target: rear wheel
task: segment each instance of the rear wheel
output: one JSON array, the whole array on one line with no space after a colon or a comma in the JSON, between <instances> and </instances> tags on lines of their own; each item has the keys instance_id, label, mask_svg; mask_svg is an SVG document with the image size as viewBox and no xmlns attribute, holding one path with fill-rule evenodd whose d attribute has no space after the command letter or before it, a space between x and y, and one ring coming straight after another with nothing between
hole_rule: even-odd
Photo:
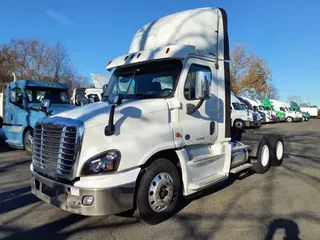
<instances>
[{"instance_id":1,"label":"rear wheel","mask_svg":"<svg viewBox=\"0 0 320 240\"><path fill-rule=\"evenodd\" d=\"M273 135L269 137L270 149L270 153L271 165L276 167L281 165L283 163L284 153L284 142L282 136L278 135Z\"/></svg>"},{"instance_id":2,"label":"rear wheel","mask_svg":"<svg viewBox=\"0 0 320 240\"><path fill-rule=\"evenodd\" d=\"M287 117L287 122L293 122L293 118L291 117Z\"/></svg>"},{"instance_id":3,"label":"rear wheel","mask_svg":"<svg viewBox=\"0 0 320 240\"><path fill-rule=\"evenodd\" d=\"M256 161L253 162L253 168L252 166L253 171L257 173L262 174L268 171L270 167L271 163L270 158L270 146L267 138L263 137L260 142L260 144Z\"/></svg>"},{"instance_id":4,"label":"rear wheel","mask_svg":"<svg viewBox=\"0 0 320 240\"><path fill-rule=\"evenodd\" d=\"M181 182L180 175L176 166L169 160L164 158L160 158L147 167L144 172L139 183L139 187L137 191L136 200L136 206L137 208L134 216L141 221L152 225L157 224L169 218L174 214L175 214L178 202L181 195Z\"/></svg>"},{"instance_id":5,"label":"rear wheel","mask_svg":"<svg viewBox=\"0 0 320 240\"><path fill-rule=\"evenodd\" d=\"M24 148L26 152L28 155L32 155L33 145L33 132L32 130L28 130L28 132L27 130L24 136Z\"/></svg>"}]
</instances>

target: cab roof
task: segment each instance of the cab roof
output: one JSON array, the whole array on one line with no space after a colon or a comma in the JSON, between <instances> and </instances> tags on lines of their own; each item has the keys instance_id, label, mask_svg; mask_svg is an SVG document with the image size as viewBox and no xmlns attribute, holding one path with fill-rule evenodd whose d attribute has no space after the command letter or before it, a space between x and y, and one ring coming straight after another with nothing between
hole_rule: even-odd
<instances>
[{"instance_id":1,"label":"cab roof","mask_svg":"<svg viewBox=\"0 0 320 240\"><path fill-rule=\"evenodd\" d=\"M229 60L229 46L227 28L227 17L226 13L223 9L208 7L206 8L199 8L180 12L163 17L147 24L140 28L133 37L128 54L119 57L109 62L106 68L109 71L117 67L125 66L144 62L148 61L170 59L184 59L189 54L195 53L208 56L213 56L218 60Z\"/></svg>"}]
</instances>

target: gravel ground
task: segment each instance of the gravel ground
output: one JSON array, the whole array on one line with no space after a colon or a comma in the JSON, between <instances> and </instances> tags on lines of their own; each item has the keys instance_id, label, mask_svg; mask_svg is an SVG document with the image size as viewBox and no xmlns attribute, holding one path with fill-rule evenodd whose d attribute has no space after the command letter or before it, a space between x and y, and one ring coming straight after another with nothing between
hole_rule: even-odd
<instances>
[{"instance_id":1,"label":"gravel ground","mask_svg":"<svg viewBox=\"0 0 320 240\"><path fill-rule=\"evenodd\" d=\"M253 174L234 181L229 181L217 187L212 188L183 206L178 214L161 224L154 226L142 224L131 218L117 216L95 217L88 217L73 215L40 201L30 193L29 181L30 175L29 170L30 158L22 151L0 148L0 239L129 239L182 239L229 239L282 239L286 237L290 239L319 239L320 233L320 164L320 151L318 145L320 134L320 120L311 120L310 122L296 123L284 123L264 125L261 131L270 132L280 132L286 135L287 142L286 157L282 166L277 168L272 168L264 175Z\"/></svg>"}]
</instances>

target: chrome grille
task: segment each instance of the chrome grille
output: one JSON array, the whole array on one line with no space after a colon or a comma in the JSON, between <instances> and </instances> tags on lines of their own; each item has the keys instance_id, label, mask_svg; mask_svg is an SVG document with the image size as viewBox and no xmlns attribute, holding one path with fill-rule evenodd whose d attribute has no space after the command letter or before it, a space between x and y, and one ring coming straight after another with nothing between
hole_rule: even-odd
<instances>
[{"instance_id":1,"label":"chrome grille","mask_svg":"<svg viewBox=\"0 0 320 240\"><path fill-rule=\"evenodd\" d=\"M35 126L33 136L33 154L32 159L34 168L38 172L44 173L50 177L56 178L60 178L73 179L73 173L74 165L77 159L80 142L78 128L78 126L72 126L53 121L54 122L50 122L43 121L39 122Z\"/></svg>"}]
</instances>

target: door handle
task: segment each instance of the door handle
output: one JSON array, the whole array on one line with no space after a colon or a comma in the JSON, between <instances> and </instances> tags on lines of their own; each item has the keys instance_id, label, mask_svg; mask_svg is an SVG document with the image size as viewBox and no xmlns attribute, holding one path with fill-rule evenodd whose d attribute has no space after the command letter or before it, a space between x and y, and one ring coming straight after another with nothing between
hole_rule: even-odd
<instances>
[{"instance_id":1,"label":"door handle","mask_svg":"<svg viewBox=\"0 0 320 240\"><path fill-rule=\"evenodd\" d=\"M215 131L215 123L216 122L212 121L210 123L210 135L213 135Z\"/></svg>"}]
</instances>

